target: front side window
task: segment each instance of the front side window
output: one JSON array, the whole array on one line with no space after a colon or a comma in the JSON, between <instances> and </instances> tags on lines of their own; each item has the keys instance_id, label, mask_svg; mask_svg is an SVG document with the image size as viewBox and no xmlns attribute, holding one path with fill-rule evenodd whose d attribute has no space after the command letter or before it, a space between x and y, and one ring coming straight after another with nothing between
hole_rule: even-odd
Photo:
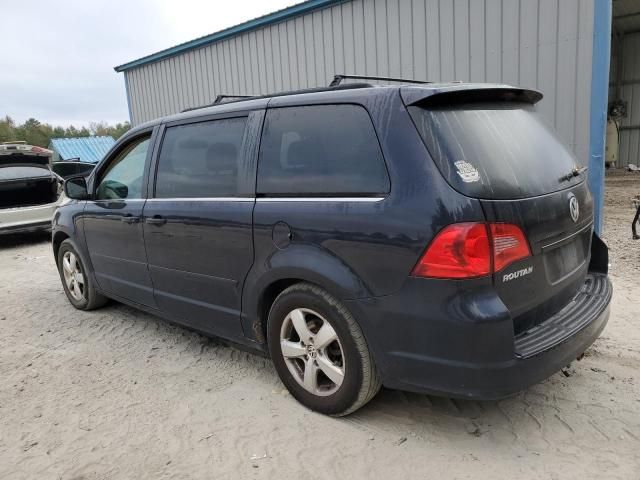
<instances>
[{"instance_id":1,"label":"front side window","mask_svg":"<svg viewBox=\"0 0 640 480\"><path fill-rule=\"evenodd\" d=\"M261 142L258 171L257 194L287 196L301 196L373 195L389 193L390 184L382 153L370 118L363 106L346 105L324 105L278 108L268 110Z\"/></svg>"},{"instance_id":2,"label":"front side window","mask_svg":"<svg viewBox=\"0 0 640 480\"><path fill-rule=\"evenodd\" d=\"M145 164L150 141L150 136L146 136L133 141L122 149L110 164L102 175L96 191L96 200L113 199L138 199L142 198L142 190Z\"/></svg>"},{"instance_id":3,"label":"front side window","mask_svg":"<svg viewBox=\"0 0 640 480\"><path fill-rule=\"evenodd\" d=\"M238 172L241 159L241 151L247 117L239 117L170 127L166 130L158 162L155 194L155 198L204 198L233 196L239 193L239 177Z\"/></svg>"}]
</instances>

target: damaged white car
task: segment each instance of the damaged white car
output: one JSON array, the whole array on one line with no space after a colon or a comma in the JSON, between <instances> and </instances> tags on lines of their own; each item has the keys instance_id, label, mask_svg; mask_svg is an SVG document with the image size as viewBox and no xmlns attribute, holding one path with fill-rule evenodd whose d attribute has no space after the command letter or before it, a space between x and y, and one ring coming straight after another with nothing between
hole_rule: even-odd
<instances>
[{"instance_id":1,"label":"damaged white car","mask_svg":"<svg viewBox=\"0 0 640 480\"><path fill-rule=\"evenodd\" d=\"M0 234L29 232L50 229L53 215L56 208L65 199L62 190L62 179L51 170L52 151L40 147L28 145L24 142L5 142L0 145Z\"/></svg>"}]
</instances>

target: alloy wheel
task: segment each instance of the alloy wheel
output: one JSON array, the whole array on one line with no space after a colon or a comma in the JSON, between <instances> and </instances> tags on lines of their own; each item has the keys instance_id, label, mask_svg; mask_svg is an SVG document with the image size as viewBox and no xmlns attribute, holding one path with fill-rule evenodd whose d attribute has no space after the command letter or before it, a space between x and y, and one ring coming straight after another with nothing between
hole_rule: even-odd
<instances>
[{"instance_id":1,"label":"alloy wheel","mask_svg":"<svg viewBox=\"0 0 640 480\"><path fill-rule=\"evenodd\" d=\"M64 280L70 295L77 301L81 301L85 299L85 282L81 267L77 257L73 252L68 251L64 253L62 263Z\"/></svg>"},{"instance_id":2,"label":"alloy wheel","mask_svg":"<svg viewBox=\"0 0 640 480\"><path fill-rule=\"evenodd\" d=\"M345 367L345 361L342 347L337 334L330 322L314 311L306 308L296 308L286 316L280 331L280 344L283 357L290 372L299 385L312 394L320 396L327 396L336 392L344 381Z\"/></svg>"}]
</instances>

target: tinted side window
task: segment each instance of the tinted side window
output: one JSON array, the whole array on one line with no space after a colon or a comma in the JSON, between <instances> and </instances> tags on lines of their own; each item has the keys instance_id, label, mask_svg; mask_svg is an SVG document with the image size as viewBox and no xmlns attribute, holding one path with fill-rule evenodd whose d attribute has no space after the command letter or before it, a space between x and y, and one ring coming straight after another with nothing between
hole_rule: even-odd
<instances>
[{"instance_id":1,"label":"tinted side window","mask_svg":"<svg viewBox=\"0 0 640 480\"><path fill-rule=\"evenodd\" d=\"M243 137L247 119L242 117L170 127L166 130L158 162L155 192L155 198L199 198L230 196L238 194L238 175Z\"/></svg>"},{"instance_id":2,"label":"tinted side window","mask_svg":"<svg viewBox=\"0 0 640 480\"><path fill-rule=\"evenodd\" d=\"M383 194L389 191L390 183L380 148L370 117L364 108L353 105L319 105L268 109L262 137L258 170L257 193L262 194L297 195Z\"/></svg>"},{"instance_id":3,"label":"tinted side window","mask_svg":"<svg viewBox=\"0 0 640 480\"><path fill-rule=\"evenodd\" d=\"M150 140L150 135L137 139L125 146L110 163L106 170L102 175L96 191L96 199L137 199L142 198L142 185L146 158Z\"/></svg>"}]
</instances>

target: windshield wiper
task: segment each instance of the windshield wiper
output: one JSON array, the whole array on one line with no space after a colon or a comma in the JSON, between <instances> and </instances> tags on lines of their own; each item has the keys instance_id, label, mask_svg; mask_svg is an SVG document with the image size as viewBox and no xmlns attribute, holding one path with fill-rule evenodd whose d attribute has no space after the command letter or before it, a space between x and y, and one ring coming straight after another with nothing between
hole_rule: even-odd
<instances>
[{"instance_id":1,"label":"windshield wiper","mask_svg":"<svg viewBox=\"0 0 640 480\"><path fill-rule=\"evenodd\" d=\"M575 177L579 176L588 170L588 166L584 166L579 168L578 167L574 167L571 172L563 176L559 179L560 182L569 181Z\"/></svg>"}]
</instances>

